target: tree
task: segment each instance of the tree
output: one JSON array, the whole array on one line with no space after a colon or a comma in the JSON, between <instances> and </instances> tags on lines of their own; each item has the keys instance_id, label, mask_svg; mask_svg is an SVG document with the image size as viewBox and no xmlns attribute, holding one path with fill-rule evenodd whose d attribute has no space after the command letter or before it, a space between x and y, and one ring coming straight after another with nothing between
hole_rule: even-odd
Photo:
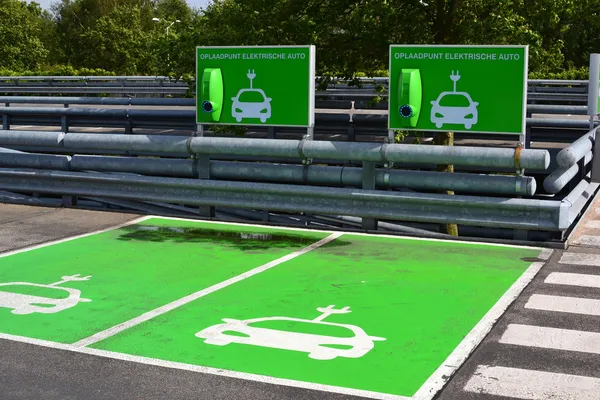
<instances>
[{"instance_id":1,"label":"tree","mask_svg":"<svg viewBox=\"0 0 600 400\"><path fill-rule=\"evenodd\" d=\"M82 45L78 56L82 66L92 66L122 74L152 74L150 47L150 34L142 30L141 22L140 9L118 6L107 14L94 21L92 25L83 30L80 41Z\"/></svg>"},{"instance_id":2,"label":"tree","mask_svg":"<svg viewBox=\"0 0 600 400\"><path fill-rule=\"evenodd\" d=\"M0 43L0 67L19 71L20 70L35 69L44 64L48 55L48 51L41 40L43 23L43 14L39 4L33 2L28 4L24 1L16 0L0 0L0 37L3 39Z\"/></svg>"},{"instance_id":3,"label":"tree","mask_svg":"<svg viewBox=\"0 0 600 400\"><path fill-rule=\"evenodd\" d=\"M151 73L153 63L148 64L146 59L145 44L149 39L147 34L152 28L153 6L151 0L64 0L53 5L58 41L64 52L64 57L62 61L80 68L85 67L110 69L118 73Z\"/></svg>"}]
</instances>

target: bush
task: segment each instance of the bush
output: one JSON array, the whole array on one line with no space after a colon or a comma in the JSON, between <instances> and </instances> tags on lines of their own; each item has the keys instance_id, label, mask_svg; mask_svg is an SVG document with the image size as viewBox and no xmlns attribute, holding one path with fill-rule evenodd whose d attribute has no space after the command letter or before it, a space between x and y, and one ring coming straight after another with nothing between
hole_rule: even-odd
<instances>
[{"instance_id":1,"label":"bush","mask_svg":"<svg viewBox=\"0 0 600 400\"><path fill-rule=\"evenodd\" d=\"M548 73L530 72L528 77L531 79L539 79L562 80L585 80L589 79L589 67L581 67L579 68L570 68L566 70L560 72L554 73Z\"/></svg>"},{"instance_id":2,"label":"bush","mask_svg":"<svg viewBox=\"0 0 600 400\"><path fill-rule=\"evenodd\" d=\"M69 65L57 65L55 66L48 66L33 70L15 71L13 70L0 68L0 76L115 76L115 72L108 71L101 69L94 69L86 68L76 69Z\"/></svg>"}]
</instances>

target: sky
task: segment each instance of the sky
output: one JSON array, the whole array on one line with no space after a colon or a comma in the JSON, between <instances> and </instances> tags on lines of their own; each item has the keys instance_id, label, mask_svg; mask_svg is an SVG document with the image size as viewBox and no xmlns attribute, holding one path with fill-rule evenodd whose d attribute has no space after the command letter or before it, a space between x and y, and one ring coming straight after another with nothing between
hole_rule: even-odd
<instances>
[{"instance_id":1,"label":"sky","mask_svg":"<svg viewBox=\"0 0 600 400\"><path fill-rule=\"evenodd\" d=\"M186 0L191 7L200 8L202 8L206 6L210 1L211 0ZM56 0L34 0L38 3L45 9L49 9L50 4L56 2Z\"/></svg>"}]
</instances>

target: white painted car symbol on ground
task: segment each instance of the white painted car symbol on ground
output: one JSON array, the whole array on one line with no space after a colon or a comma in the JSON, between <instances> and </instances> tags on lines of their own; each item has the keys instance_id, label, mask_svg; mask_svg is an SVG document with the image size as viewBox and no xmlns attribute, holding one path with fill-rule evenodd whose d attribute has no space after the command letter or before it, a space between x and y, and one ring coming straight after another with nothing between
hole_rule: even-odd
<instances>
[{"instance_id":1,"label":"white painted car symbol on ground","mask_svg":"<svg viewBox=\"0 0 600 400\"><path fill-rule=\"evenodd\" d=\"M24 282L12 282L0 284L0 307L12 309L11 314L24 315L35 313L49 314L56 313L75 306L80 302L90 302L92 300L80 297L81 293L78 289L59 287L60 284L72 281L85 281L90 280L91 276L82 277L78 274L73 276L63 276L61 281L47 285ZM60 299L51 298L5 291L1 287L24 287L34 287L51 289L68 293L68 297Z\"/></svg>"},{"instance_id":2,"label":"white painted car symbol on ground","mask_svg":"<svg viewBox=\"0 0 600 400\"><path fill-rule=\"evenodd\" d=\"M260 119L261 123L265 123L271 116L271 98L268 98L262 89L253 88L253 80L256 76L253 69L253 71L248 71L247 75L250 80L250 88L240 89L236 96L232 98L232 115L239 124L244 118L255 118ZM253 95L260 98L260 101L245 101L242 96L248 97Z\"/></svg>"},{"instance_id":3,"label":"white painted car symbol on ground","mask_svg":"<svg viewBox=\"0 0 600 400\"><path fill-rule=\"evenodd\" d=\"M326 308L316 308L323 314L313 320L308 320L285 317L272 317L243 320L229 319L222 319L225 323L212 326L198 332L195 336L206 339L203 343L222 346L232 343L246 344L250 345L296 351L309 353L309 358L320 360L331 360L337 357L360 358L374 348L374 341L385 341L385 338L366 335L365 331L359 327L351 325L323 322L322 320L332 314L339 314L350 313L349 307L337 310L331 305ZM280 321L299 322L345 328L353 333L352 337L343 338L304 333L281 331L272 329L251 327L251 324L265 321ZM234 332L244 336L228 335L227 331ZM350 348L335 348L335 346Z\"/></svg>"}]
</instances>

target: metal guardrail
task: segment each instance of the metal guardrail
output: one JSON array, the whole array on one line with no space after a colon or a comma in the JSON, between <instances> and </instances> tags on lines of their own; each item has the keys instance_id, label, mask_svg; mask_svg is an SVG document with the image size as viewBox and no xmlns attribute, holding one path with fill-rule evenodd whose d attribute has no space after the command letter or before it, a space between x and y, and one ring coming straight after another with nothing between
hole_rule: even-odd
<instances>
[{"instance_id":1,"label":"metal guardrail","mask_svg":"<svg viewBox=\"0 0 600 400\"><path fill-rule=\"evenodd\" d=\"M2 131L0 135L0 144L5 146L24 145L53 146L75 156L62 156L8 152L0 156L0 189L19 192L44 193L135 201L151 201L200 206L234 207L244 209L266 209L281 212L302 212L330 215L343 215L363 218L428 223L453 223L479 227L558 232L567 228L569 207L560 201L504 197L432 194L384 190L386 186L404 185L405 172L375 168L377 164L406 159L422 163L443 163L454 162L498 167L515 166L515 149L399 145L391 144L249 139L234 146L226 138L75 134L23 132ZM276 155L296 160L323 157L362 162L364 167L350 169L344 179L344 168L318 167L273 165L261 166L231 163L214 162L209 158L214 155L242 155L259 157L265 154ZM105 172L76 172L68 169L94 168L94 164L108 166L119 158L79 156L78 148L92 148L101 153L114 148L136 151L161 151L174 154L185 152L193 155L194 159L166 160L160 163L150 160L120 159L111 169L121 171L109 174ZM485 184L478 189L498 193L489 186L499 184L514 185L515 191L530 192L532 187L516 190L517 185L532 185L527 177L489 176L480 181ZM523 149L517 162L522 166L544 168L550 163L548 151ZM436 176L436 187L447 187L443 182L448 174L410 171L414 179ZM162 167L187 174L186 178L156 176L155 170ZM279 182L244 182L239 178L245 175L252 181L257 174ZM129 165L129 171L148 172L151 176L126 174L121 162ZM278 181L282 175L305 185L292 185ZM332 178L337 173L340 180L338 187L332 187ZM358 188L339 187L354 183ZM470 179L461 184L471 185Z\"/></svg>"},{"instance_id":2,"label":"metal guardrail","mask_svg":"<svg viewBox=\"0 0 600 400\"><path fill-rule=\"evenodd\" d=\"M277 211L313 213L331 215L340 214L365 218L424 222L445 224L450 223L491 227L534 230L559 230L568 228L565 211L569 211L561 202L523 199L441 195L433 194L393 192L379 190L353 189L242 182L230 182L196 179L166 178L110 174L33 170L18 170L1 168L0 173L0 188L17 192L49 193L76 196L100 197L144 201L154 201L201 206L222 206L246 209L265 209Z\"/></svg>"},{"instance_id":3,"label":"metal guardrail","mask_svg":"<svg viewBox=\"0 0 600 400\"><path fill-rule=\"evenodd\" d=\"M9 76L0 78L0 93L81 94L114 94L145 95L149 94L170 95L184 95L189 92L195 93L195 81L188 83L181 80L175 81L163 76L83 76L79 77L41 76ZM572 102L586 105L587 99L588 80L528 80L528 102L533 103L551 103ZM328 96L334 96L339 99L354 99L367 98L376 96L387 97L388 77L379 78L358 78L361 86L359 89L349 81L337 78L328 79L327 90L317 90L317 97ZM322 78L317 77L315 84L320 86Z\"/></svg>"},{"instance_id":4,"label":"metal guardrail","mask_svg":"<svg viewBox=\"0 0 600 400\"><path fill-rule=\"evenodd\" d=\"M588 181L587 169L590 165L596 129L590 130L590 122L586 120L527 118L528 129L542 132L559 128L572 134L588 133L562 151L556 159L558 166L544 181L544 187L554 198L512 198L516 196L533 197L536 191L536 181L532 177L458 173L450 174L428 171L405 171L375 166L395 162L423 164L451 163L515 170L514 149L476 148L487 153L465 155L463 146L443 149L444 154L427 155L416 152L396 152L400 145L250 139L196 138L153 135L142 136L37 132L0 132L0 144L11 147L0 152L0 188L13 191L108 199L119 204L155 202L224 207L353 216L367 221L375 219L429 223L456 223L466 226L565 233L599 185ZM39 125L61 123L65 133L71 125L124 126L129 133L136 127L159 127L195 129L195 110L158 110L90 108L70 108L71 105L182 107L195 107L195 99L71 97L62 98L5 96L0 99L7 106L0 109L6 129L12 124ZM365 81L363 90L337 84L317 95L317 107L349 111L341 113L327 111L316 114L317 132L348 130L350 139L357 134L387 134L387 117L384 112L379 115L356 114L357 109L388 109L385 102L375 105L359 99L379 94L372 85L386 83L385 79ZM530 81L527 112L531 114L587 115L587 81ZM224 154L249 161L259 157L273 156L302 161L321 158L342 163L351 160L362 164L362 168L354 167L265 163L220 161L215 159ZM79 155L89 152L107 154L111 152L161 154L165 159ZM530 170L544 171L548 167L547 152L543 159L519 165ZM398 189L429 191L453 190L460 194L454 196L420 193L397 193ZM54 154L31 154L16 152L13 148L29 147L51 149ZM63 107L13 107L9 104L59 104ZM530 149L524 149L521 161L529 159ZM407 146L412 148L431 149L439 146ZM269 128L269 137L275 137L275 128ZM570 192L561 196L567 186Z\"/></svg>"},{"instance_id":5,"label":"metal guardrail","mask_svg":"<svg viewBox=\"0 0 600 400\"><path fill-rule=\"evenodd\" d=\"M599 128L597 127L586 134L559 152L556 158L558 166L549 176L545 178L543 185L545 190L549 193L554 194L558 193L563 189L580 173L583 180L588 176L586 168L592 161L593 157L593 150L597 132Z\"/></svg>"},{"instance_id":6,"label":"metal guardrail","mask_svg":"<svg viewBox=\"0 0 600 400\"><path fill-rule=\"evenodd\" d=\"M193 99L142 99L68 98L53 100L42 98L20 98L11 99L1 96L0 101L6 104L10 101L19 104L60 104L64 107L0 107L2 118L2 129L7 130L13 125L61 126L63 132L68 132L71 126L99 126L124 128L127 133L132 133L135 128L154 129L175 129L196 130L195 109L168 109L172 107L194 107ZM373 113L363 114L361 109L354 108L351 102L317 101L317 107L330 107L317 109L315 116L315 133L327 133L335 130L347 133L349 140L355 140L356 135L366 135L387 136L387 113L381 110L378 115ZM580 134L589 129L589 121L584 119L534 118L526 118L526 126L535 133L548 136L547 129L562 130L567 135ZM560 106L550 105L528 105L527 109L528 113L551 114L572 114L583 115L588 109L584 106L570 106L561 111ZM73 107L65 108L73 104L96 105L153 106L158 108L151 109ZM274 138L278 131L301 131L293 128L274 128L251 127L256 132L265 131Z\"/></svg>"}]
</instances>

